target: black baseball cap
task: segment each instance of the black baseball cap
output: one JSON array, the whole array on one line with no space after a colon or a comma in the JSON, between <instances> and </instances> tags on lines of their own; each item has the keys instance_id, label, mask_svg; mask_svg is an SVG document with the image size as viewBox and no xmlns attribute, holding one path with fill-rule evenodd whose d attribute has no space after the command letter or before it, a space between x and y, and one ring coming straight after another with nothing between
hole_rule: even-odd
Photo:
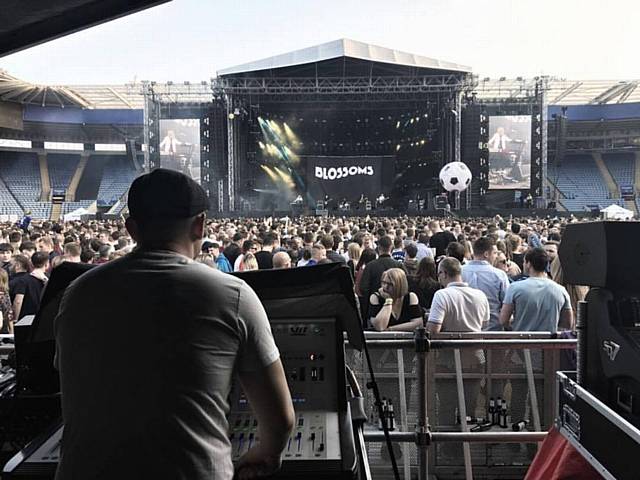
<instances>
[{"instance_id":1,"label":"black baseball cap","mask_svg":"<svg viewBox=\"0 0 640 480\"><path fill-rule=\"evenodd\" d=\"M189 177L179 172L173 170L158 168L147 174L142 175L134 180L129 190L128 197L128 205L130 216L137 220L171 218L187 218L195 216L208 210L209 202L204 190L199 184Z\"/></svg>"}]
</instances>

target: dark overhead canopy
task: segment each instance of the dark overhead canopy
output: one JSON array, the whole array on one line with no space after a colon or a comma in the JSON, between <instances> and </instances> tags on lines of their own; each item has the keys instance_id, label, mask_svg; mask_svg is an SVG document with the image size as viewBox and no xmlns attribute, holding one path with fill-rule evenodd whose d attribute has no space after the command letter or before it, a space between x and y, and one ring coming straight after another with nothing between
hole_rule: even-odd
<instances>
[{"instance_id":1,"label":"dark overhead canopy","mask_svg":"<svg viewBox=\"0 0 640 480\"><path fill-rule=\"evenodd\" d=\"M0 0L0 57L102 23L154 6L164 3L171 0Z\"/></svg>"}]
</instances>

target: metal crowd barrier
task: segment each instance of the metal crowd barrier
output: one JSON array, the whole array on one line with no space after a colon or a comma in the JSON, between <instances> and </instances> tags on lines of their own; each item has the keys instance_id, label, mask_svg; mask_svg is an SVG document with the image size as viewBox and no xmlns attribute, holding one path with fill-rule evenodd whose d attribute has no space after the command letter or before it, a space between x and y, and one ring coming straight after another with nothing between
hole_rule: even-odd
<instances>
[{"instance_id":1,"label":"metal crowd barrier","mask_svg":"<svg viewBox=\"0 0 640 480\"><path fill-rule=\"evenodd\" d=\"M390 433L403 478L409 480L417 473L420 480L426 480L431 472L440 479L455 478L514 478L523 477L537 449L536 443L542 441L553 422L556 383L554 372L569 367L560 363L570 361L570 352L576 348L576 340L559 338L547 332L510 332L442 333L434 336L425 344L412 332L365 332L367 343L370 350L374 371L382 396L391 399L395 408L396 428ZM390 464L382 431L378 430L372 391L364 391L365 403L369 419L364 435L371 469L375 478L392 478ZM508 413L511 417L506 428L494 426L488 431L471 432L472 424L467 424L466 417L485 417L490 397L502 397L508 401ZM347 361L362 386L369 380L363 354L347 347ZM512 424L527 421L524 431L512 431Z\"/></svg>"}]
</instances>

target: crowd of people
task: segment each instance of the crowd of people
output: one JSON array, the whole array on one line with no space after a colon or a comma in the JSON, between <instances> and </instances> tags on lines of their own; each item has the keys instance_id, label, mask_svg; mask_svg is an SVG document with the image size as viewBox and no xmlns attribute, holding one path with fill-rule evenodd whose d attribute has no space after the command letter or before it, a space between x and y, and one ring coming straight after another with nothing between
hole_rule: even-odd
<instances>
[{"instance_id":1,"label":"crowd of people","mask_svg":"<svg viewBox=\"0 0 640 480\"><path fill-rule=\"evenodd\" d=\"M562 231L571 219L504 219L500 217L473 219L439 219L403 216L392 218L345 218L247 219L210 222L199 260L225 272L275 268L306 267L317 264L337 262L347 265L351 270L367 328L378 330L412 330L425 319L428 328L434 330L502 330L507 329L556 332L560 329L572 329L575 306L586 294L586 288L564 284L558 252Z\"/></svg>"},{"instance_id":2,"label":"crowd of people","mask_svg":"<svg viewBox=\"0 0 640 480\"><path fill-rule=\"evenodd\" d=\"M59 223L32 221L29 226L4 225L0 249L5 281L0 280L4 329L11 332L13 320L35 312L47 280L64 261L102 264L81 275L65 290L54 325L56 343L55 364L60 376L64 432L57 478L113 478L125 470L131 479L152 476L167 478L251 478L276 472L293 430L295 415L285 373L265 309L249 285L228 272L288 268L310 269L327 262L344 264L352 274L365 329L409 331L424 324L430 332L460 332L503 329L549 331L572 328L574 303L584 291L572 286L573 299L564 285L557 252L566 220L466 219L437 219L422 217L330 217L207 219L208 200L202 187L185 175L161 168L136 178L129 190L127 220ZM228 429L229 395L236 374L257 419L259 442L251 447L234 466L231 460L232 444ZM438 404L441 410L456 405L452 389L441 389ZM483 363L482 350L463 356L464 368L468 362ZM465 393L470 413L480 385L477 380L474 392ZM114 334L118 325L125 325L126 335Z\"/></svg>"},{"instance_id":3,"label":"crowd of people","mask_svg":"<svg viewBox=\"0 0 640 480\"><path fill-rule=\"evenodd\" d=\"M367 329L412 331L423 320L430 330L538 330L556 332L560 329L571 329L576 303L586 295L586 288L564 284L558 252L562 231L571 219L506 219L500 218L441 219L402 216L398 217L329 217L208 219L201 251L195 260L223 272L304 267L333 262L349 266ZM11 333L13 322L38 310L40 297L52 269L63 262L102 264L126 255L135 247L123 221L96 221L83 222L32 221L27 228L3 224L0 248L0 305L2 332Z\"/></svg>"}]
</instances>

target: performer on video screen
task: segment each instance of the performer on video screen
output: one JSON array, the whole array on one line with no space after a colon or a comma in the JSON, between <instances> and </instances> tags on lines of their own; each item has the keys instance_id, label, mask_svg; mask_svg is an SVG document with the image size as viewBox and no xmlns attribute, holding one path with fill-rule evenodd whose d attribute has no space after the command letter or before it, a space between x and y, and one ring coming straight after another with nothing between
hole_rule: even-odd
<instances>
[{"instance_id":1,"label":"performer on video screen","mask_svg":"<svg viewBox=\"0 0 640 480\"><path fill-rule=\"evenodd\" d=\"M513 140L507 136L503 127L497 127L496 131L489 141L489 148L491 152L504 152L507 148L507 142L511 142Z\"/></svg>"},{"instance_id":2,"label":"performer on video screen","mask_svg":"<svg viewBox=\"0 0 640 480\"><path fill-rule=\"evenodd\" d=\"M183 144L176 138L174 130L168 130L166 135L162 141L159 146L162 154L173 155L177 154L177 146Z\"/></svg>"}]
</instances>

